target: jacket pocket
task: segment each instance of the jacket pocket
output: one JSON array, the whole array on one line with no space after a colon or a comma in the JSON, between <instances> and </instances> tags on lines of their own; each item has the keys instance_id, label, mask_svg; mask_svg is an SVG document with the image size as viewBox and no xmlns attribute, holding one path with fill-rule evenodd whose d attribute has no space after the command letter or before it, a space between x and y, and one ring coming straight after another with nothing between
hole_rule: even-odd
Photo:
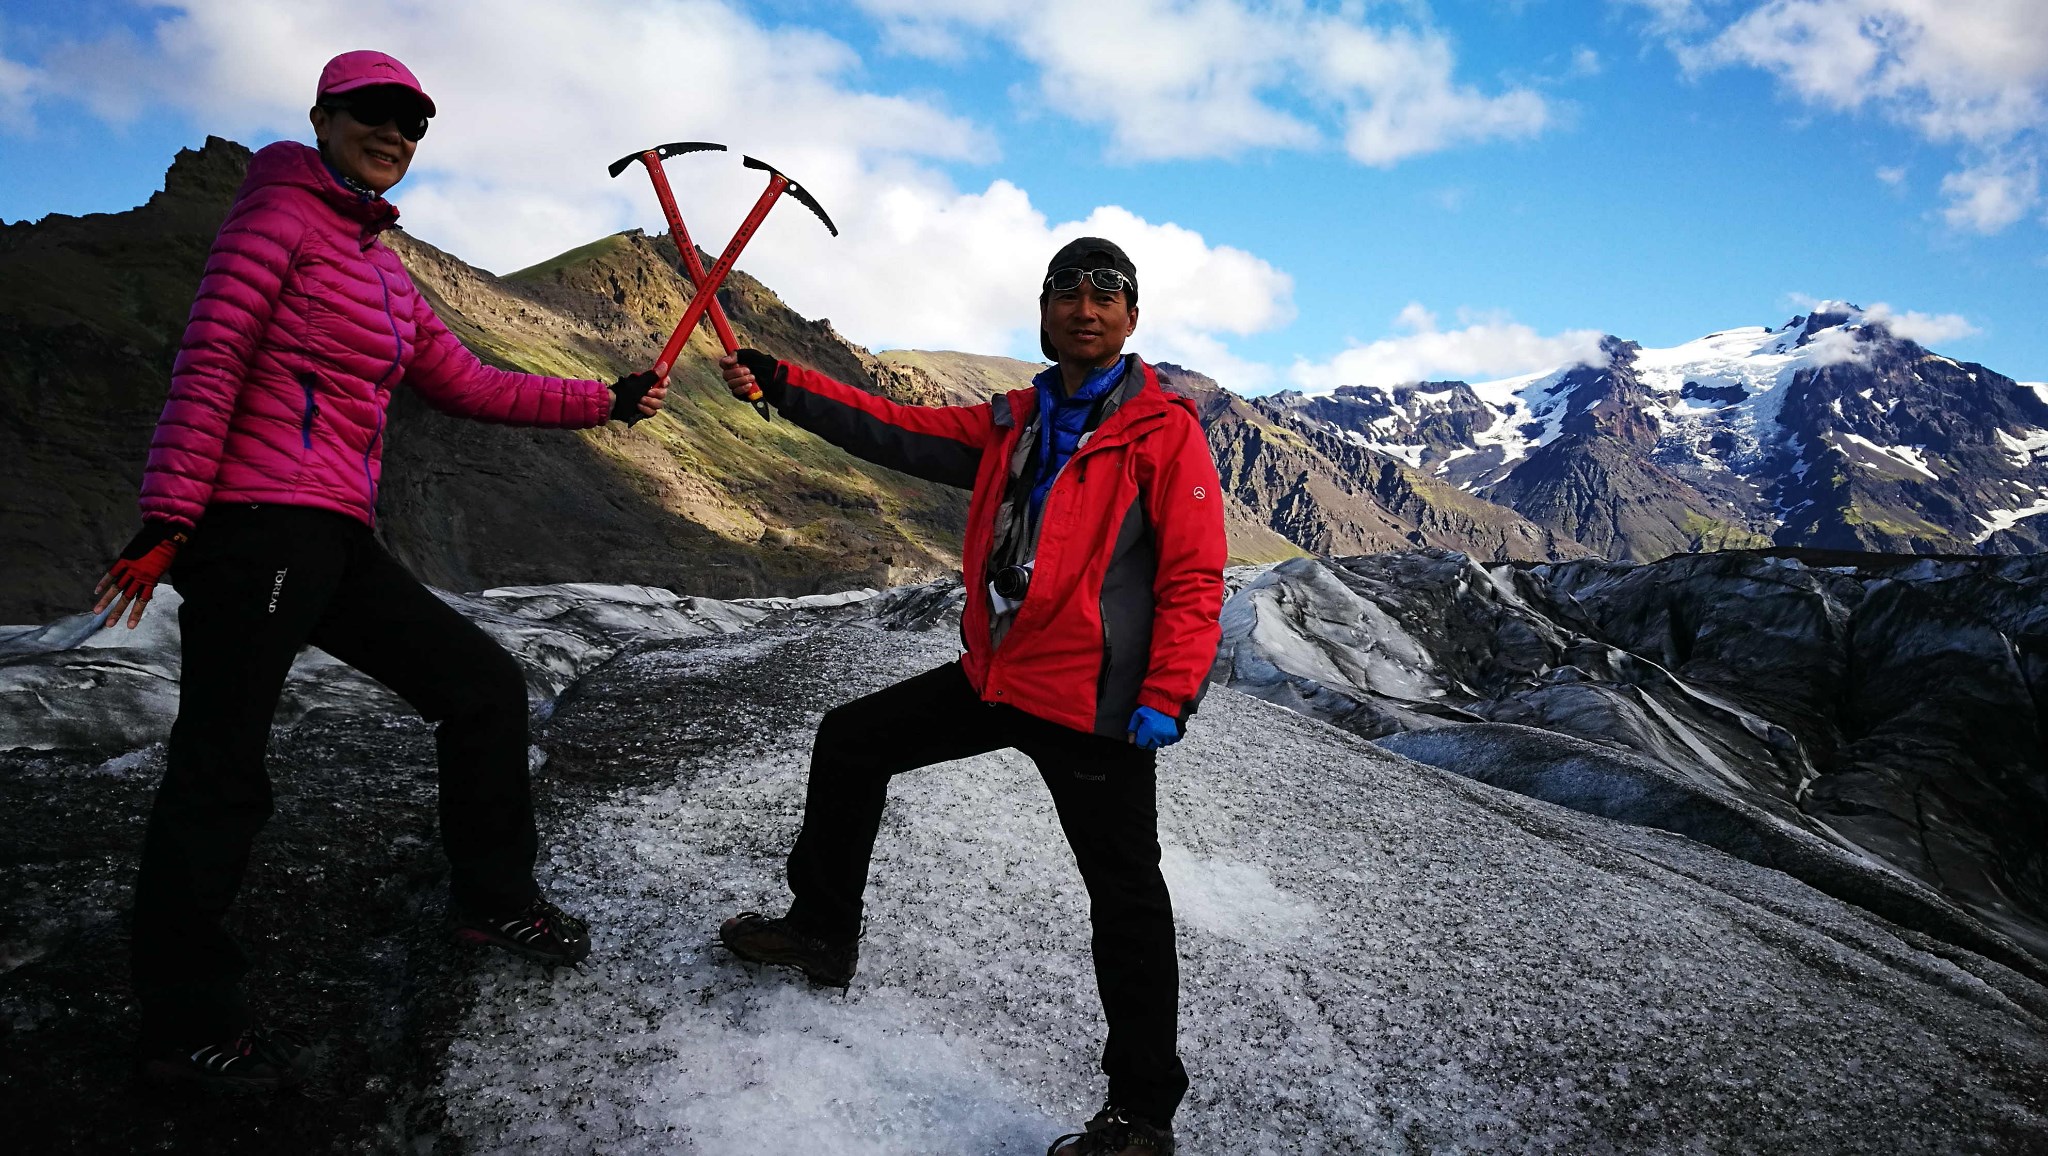
<instances>
[{"instance_id":1,"label":"jacket pocket","mask_svg":"<svg viewBox=\"0 0 2048 1156\"><path fill-rule=\"evenodd\" d=\"M301 423L302 448L309 450L312 448L312 431L319 411L315 395L318 382L317 375L310 371L303 371L297 375L304 394L304 402Z\"/></svg>"}]
</instances>

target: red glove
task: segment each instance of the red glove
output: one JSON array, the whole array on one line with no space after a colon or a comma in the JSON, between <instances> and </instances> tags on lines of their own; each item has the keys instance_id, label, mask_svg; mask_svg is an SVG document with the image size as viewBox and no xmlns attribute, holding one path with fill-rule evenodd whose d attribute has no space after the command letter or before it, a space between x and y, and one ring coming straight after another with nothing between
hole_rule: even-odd
<instances>
[{"instance_id":1,"label":"red glove","mask_svg":"<svg viewBox=\"0 0 2048 1156\"><path fill-rule=\"evenodd\" d=\"M188 541L186 532L169 522L147 520L94 590L98 600L94 613L103 612L118 596L120 600L101 625L112 625L133 602L127 625L134 630L153 595L155 586L170 567L179 548Z\"/></svg>"}]
</instances>

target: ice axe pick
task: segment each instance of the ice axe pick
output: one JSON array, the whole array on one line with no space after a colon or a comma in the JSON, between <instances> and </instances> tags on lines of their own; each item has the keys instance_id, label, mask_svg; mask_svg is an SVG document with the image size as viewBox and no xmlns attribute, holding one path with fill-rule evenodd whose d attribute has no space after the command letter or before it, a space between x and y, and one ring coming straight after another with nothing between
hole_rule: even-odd
<instances>
[{"instance_id":1,"label":"ice axe pick","mask_svg":"<svg viewBox=\"0 0 2048 1156\"><path fill-rule=\"evenodd\" d=\"M706 312L710 314L722 346L729 355L738 348L715 294L735 265L740 254L781 195L789 193L815 213L834 237L839 232L815 196L772 166L749 156L742 159L746 167L768 172L770 181L712 269L704 271L660 167L664 157L697 151L723 151L723 146L704 142L679 142L632 154L611 165L614 178L635 160L641 161L649 171L683 263L684 272L696 285L692 300L651 371L664 382L684 344ZM757 387L751 400L765 418L770 415Z\"/></svg>"}]
</instances>

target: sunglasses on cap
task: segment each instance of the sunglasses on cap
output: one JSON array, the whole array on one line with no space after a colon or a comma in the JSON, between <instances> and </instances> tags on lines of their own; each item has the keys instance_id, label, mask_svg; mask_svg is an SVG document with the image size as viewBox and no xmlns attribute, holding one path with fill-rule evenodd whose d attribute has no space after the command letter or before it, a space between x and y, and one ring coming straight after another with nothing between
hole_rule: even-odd
<instances>
[{"instance_id":1,"label":"sunglasses on cap","mask_svg":"<svg viewBox=\"0 0 2048 1156\"><path fill-rule=\"evenodd\" d=\"M361 124L372 128L395 122L398 132L408 141L419 142L427 132L429 120L418 101L403 92L369 91L327 97L320 102L323 107L346 112Z\"/></svg>"},{"instance_id":2,"label":"sunglasses on cap","mask_svg":"<svg viewBox=\"0 0 2048 1156\"><path fill-rule=\"evenodd\" d=\"M1106 293L1123 291L1132 284L1132 280L1120 271L1112 268L1084 269L1070 267L1057 270L1047 277L1044 283L1045 288L1054 292L1068 292L1078 289L1084 277L1098 289Z\"/></svg>"}]
</instances>

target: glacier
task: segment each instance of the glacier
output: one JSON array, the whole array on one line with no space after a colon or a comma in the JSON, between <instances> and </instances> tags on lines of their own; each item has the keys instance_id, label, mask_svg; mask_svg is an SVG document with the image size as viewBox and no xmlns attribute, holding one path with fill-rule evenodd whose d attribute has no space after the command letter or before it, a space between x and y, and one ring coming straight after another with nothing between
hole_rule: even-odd
<instances>
[{"instance_id":1,"label":"glacier","mask_svg":"<svg viewBox=\"0 0 2048 1156\"><path fill-rule=\"evenodd\" d=\"M330 1039L308 1095L229 1113L203 1106L138 1105L48 1057L87 1056L124 1022L115 971L125 840L56 845L60 831L132 831L162 757L147 739L153 701L112 681L74 690L79 727L98 693L106 742L89 751L20 747L0 755L0 797L44 835L11 834L0 1005L13 1025L3 1084L23 1101L63 1108L21 1115L17 1134L100 1148L206 1137L312 1146L324 1120L352 1119L360 1148L487 1152L721 1152L740 1146L825 1153L1033 1153L1095 1109L1101 1027L1089 966L1084 895L1035 771L1013 752L942 765L898 779L878 847L859 977L844 995L736 961L714 945L716 921L742 908L779 909L781 862L799 820L808 739L822 710L955 655L957 583L785 605L714 604L647 590L554 586L449 598L514 647L534 685L546 886L594 923L598 951L580 972L457 953L436 937L427 735L369 696L317 700L328 679L307 677L307 712L282 727L273 748L281 802L262 854L293 868L251 881L248 915L266 938L258 990L315 994ZM2048 1144L2048 995L2037 976L1681 833L1569 808L1444 767L1445 750L1399 752L1299 711L1218 684L1182 742L1162 755L1160 828L1181 930L1184 1050L1196 1083L1177 1125L1185 1151L1284 1153L1759 1151L1782 1152L2027 1152ZM1350 690L1440 724L1476 675L1437 655L1435 633L1409 625L1361 657L1309 638ZM317 908L322 923L383 915L360 978L295 943L312 933L295 907ZM0 661L0 693L76 657L47 635ZM1510 609L1542 594L1515 573L1468 568L1454 576ZM1234 572L1233 622L1274 589L1273 572ZM162 676L168 632L151 649L127 639L133 680ZM408 894L362 909L391 872L414 873ZM1508 662L1538 661L1541 639L1509 638ZM1461 727L1489 750L1517 749L1477 724ZM1575 590L1594 602L1602 572L1588 568ZM265 895L302 901L258 918Z\"/></svg>"}]
</instances>

